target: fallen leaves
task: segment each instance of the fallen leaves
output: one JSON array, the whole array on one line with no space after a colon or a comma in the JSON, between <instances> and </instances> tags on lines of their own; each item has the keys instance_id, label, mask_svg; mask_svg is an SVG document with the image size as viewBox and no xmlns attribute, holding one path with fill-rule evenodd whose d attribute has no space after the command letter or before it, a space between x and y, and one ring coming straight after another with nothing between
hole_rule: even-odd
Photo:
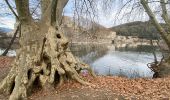
<instances>
[{"instance_id":1,"label":"fallen leaves","mask_svg":"<svg viewBox=\"0 0 170 100\"><path fill-rule=\"evenodd\" d=\"M66 83L67 84L63 85L62 89L60 87L59 91L60 90L64 89L65 91L68 87L69 89L74 88L81 88L79 89L89 88L89 89L98 91L99 90L106 89L110 90L115 93L119 95L123 95L125 97L144 99L160 99L170 97L170 76L169 78L155 79L146 79L142 78L134 79L130 79L114 76L98 76L97 78L93 79L93 77L87 76L86 76L85 80L86 80L93 84L93 86L83 86L78 83L74 82Z\"/></svg>"},{"instance_id":2,"label":"fallen leaves","mask_svg":"<svg viewBox=\"0 0 170 100\"><path fill-rule=\"evenodd\" d=\"M9 67L11 63L14 59L14 57L12 57L0 56L0 68L4 68Z\"/></svg>"},{"instance_id":3,"label":"fallen leaves","mask_svg":"<svg viewBox=\"0 0 170 100\"><path fill-rule=\"evenodd\" d=\"M63 91L71 91L74 89L99 92L103 91L103 96L107 96L108 94L105 93L114 93L118 95L122 95L124 96L122 97L134 99L132 98L141 99L159 99L168 100L170 97L170 77L165 78L151 79L143 78L131 79L115 76L98 76L95 78L94 78L90 76L86 74L88 73L82 73L82 76L85 76L84 79L85 80L92 84L93 85L87 86L83 86L80 84L74 81L69 81L65 82L62 86L58 87L57 86L54 94L58 94L62 92ZM7 67L10 66L10 65L13 60L13 58L5 57L0 57L0 64L1 72L3 71L2 69ZM48 95L47 94L42 92L43 91L39 91L36 95L40 96L44 94L44 95ZM73 94L75 93L71 94L73 98L78 98L76 97L78 96ZM83 95L87 96L91 95L86 93Z\"/></svg>"}]
</instances>

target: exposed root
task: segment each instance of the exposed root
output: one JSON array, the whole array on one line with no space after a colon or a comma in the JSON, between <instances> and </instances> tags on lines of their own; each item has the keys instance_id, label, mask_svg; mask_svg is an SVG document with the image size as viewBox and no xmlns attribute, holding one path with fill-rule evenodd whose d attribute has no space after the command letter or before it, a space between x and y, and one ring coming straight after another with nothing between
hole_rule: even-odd
<instances>
[{"instance_id":1,"label":"exposed root","mask_svg":"<svg viewBox=\"0 0 170 100\"><path fill-rule=\"evenodd\" d=\"M65 80L72 79L84 85L91 85L91 84L83 80L79 74L80 71L84 69L88 70L94 77L95 75L88 65L81 63L75 59L71 52L67 52L68 48L67 47L68 44L67 39L64 38L63 34L57 32L55 28L51 27L50 26L48 33L45 38L45 42L44 39L43 39L37 42L37 40L33 41L30 41L20 49L20 54L17 56L13 66L7 77L4 79L0 85L0 91L2 92L6 92L11 95L10 96L9 100L22 100L26 99L29 94L31 93L33 86L37 80L36 86L38 84L42 87L46 87L46 85L53 86L57 83L59 86L63 84ZM33 43L31 42L36 42L37 43Z\"/></svg>"},{"instance_id":2,"label":"exposed root","mask_svg":"<svg viewBox=\"0 0 170 100\"><path fill-rule=\"evenodd\" d=\"M157 60L157 62L153 62L146 65L154 72L153 77L154 78L159 78L166 77L170 75L170 68L169 64L170 66L169 59L164 59L164 56L159 63Z\"/></svg>"},{"instance_id":3,"label":"exposed root","mask_svg":"<svg viewBox=\"0 0 170 100\"><path fill-rule=\"evenodd\" d=\"M6 77L0 84L0 93L4 93L5 91L6 94L10 94L12 91L14 87L15 83L14 80L15 82L15 76L16 78L15 72L15 68L14 66Z\"/></svg>"}]
</instances>

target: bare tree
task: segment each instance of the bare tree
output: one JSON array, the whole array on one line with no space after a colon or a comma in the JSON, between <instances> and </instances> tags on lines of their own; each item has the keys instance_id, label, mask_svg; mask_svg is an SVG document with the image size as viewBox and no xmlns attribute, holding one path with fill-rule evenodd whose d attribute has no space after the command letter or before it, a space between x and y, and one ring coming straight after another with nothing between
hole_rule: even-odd
<instances>
[{"instance_id":1,"label":"bare tree","mask_svg":"<svg viewBox=\"0 0 170 100\"><path fill-rule=\"evenodd\" d=\"M16 7L19 21L21 24L21 34L19 40L20 48L17 52L17 55L14 62L13 61L12 67L9 73L6 77L0 84L0 92L5 92L10 94L10 100L15 100L26 99L28 94L30 94L32 88L35 81L38 81L43 88L47 88L53 86L56 82L60 86L66 79L73 79L83 84L90 84L82 80L78 73L82 69L87 69L92 72L88 66L77 61L74 57L70 51L68 47L68 42L63 33L60 26L61 18L63 9L69 0L41 0L40 4L41 6L41 14L42 12L41 18L38 22L33 19L30 12L29 5L29 0L15 0Z\"/></svg>"},{"instance_id":2,"label":"bare tree","mask_svg":"<svg viewBox=\"0 0 170 100\"><path fill-rule=\"evenodd\" d=\"M161 36L168 46L169 50L170 48L170 33L169 35L170 31L170 21L167 7L168 5L168 0L163 0L155 1L156 2L160 3L161 8L161 12L162 16L161 16L167 26L166 28L168 29L166 31L165 28L161 26L161 25L154 12L152 10L150 5L149 7L149 3L155 2L154 1L146 0L140 0L140 1L142 5L149 17L152 22L156 28L159 32ZM169 63L170 61L170 57L167 58L159 64L155 66L157 67L153 69L155 69L154 72L158 74L155 76L160 77L164 77L169 75L170 73L170 65L169 67L170 63Z\"/></svg>"},{"instance_id":3,"label":"bare tree","mask_svg":"<svg viewBox=\"0 0 170 100\"><path fill-rule=\"evenodd\" d=\"M132 5L129 7L131 7L130 12L125 12L123 12L127 14L127 13L131 16L135 16L136 15L132 15L132 11L138 12L136 13L139 14L144 11L140 11L140 10L144 10L149 17L149 19L158 31L162 38L165 42L170 50L170 24L169 9L168 11L169 5L169 0L129 0L125 2L125 3L122 7L119 13L117 14L120 14L121 10L127 6L128 4ZM150 66L155 73L154 76L159 77L164 77L169 75L170 73L170 62L170 57L169 57L165 59L160 61L160 63L156 62L151 65ZM138 11L134 10L137 8L138 8ZM122 2L125 0L121 0ZM165 24L161 24L162 23L163 23ZM161 25L165 25L163 26ZM166 28L165 26L166 25ZM158 75L155 75L156 74Z\"/></svg>"},{"instance_id":4,"label":"bare tree","mask_svg":"<svg viewBox=\"0 0 170 100\"><path fill-rule=\"evenodd\" d=\"M158 31L162 38L165 42L170 50L170 13L169 15L170 1L168 0L105 0L104 3L105 6L112 4L116 4L117 1L119 1L118 4L120 9L118 13L117 13L115 18L120 19L127 17L130 21L130 18L139 17L138 15L144 15L144 16L148 15L149 19L149 23L150 21L155 27ZM158 75L153 75L159 77L161 77L168 76L170 73L170 56L168 53L169 57L165 59L160 61L159 63L157 62L152 65L151 64L152 70ZM107 9L111 9L113 8L104 7ZM153 33L153 35L155 34L156 36L156 33ZM122 14L122 16L119 15ZM121 17L123 18L120 18Z\"/></svg>"}]
</instances>

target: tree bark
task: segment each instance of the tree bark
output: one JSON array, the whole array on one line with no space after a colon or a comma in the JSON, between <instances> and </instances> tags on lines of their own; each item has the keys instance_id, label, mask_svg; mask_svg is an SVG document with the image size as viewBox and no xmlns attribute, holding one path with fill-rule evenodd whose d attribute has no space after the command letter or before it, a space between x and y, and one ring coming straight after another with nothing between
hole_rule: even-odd
<instances>
[{"instance_id":1,"label":"tree bark","mask_svg":"<svg viewBox=\"0 0 170 100\"><path fill-rule=\"evenodd\" d=\"M28 0L15 0L18 7L17 8L19 18L22 23L21 36L19 41L20 45L20 49L18 50L17 51L17 55L10 71L6 78L0 83L0 92L5 92L9 94L10 94L10 100L25 100L27 97L31 92L31 91L37 81L36 86L38 84L43 88L45 89L54 85L55 84L61 85L65 80L71 79L75 80L80 83L86 85L90 85L89 83L83 80L81 76L79 76L79 74L80 70L84 69L89 70L94 77L94 73L91 70L89 66L80 62L77 61L74 57L70 51L68 47L68 41L65 37L59 25L55 26L57 25L43 23L48 21L51 14L50 15L51 10L50 11L49 6L45 12L45 13L49 15L45 15L49 17L43 17L44 19L39 22L34 23L30 16L29 15L28 4ZM25 5L25 7L21 7L21 3ZM64 7L65 4L66 3L60 3L64 5L60 7ZM56 17L56 24L58 20ZM26 13L29 16L25 16ZM52 6L51 8L55 9ZM62 2L62 0L58 1ZM26 10L26 12L24 11L22 10Z\"/></svg>"},{"instance_id":2,"label":"tree bark","mask_svg":"<svg viewBox=\"0 0 170 100\"><path fill-rule=\"evenodd\" d=\"M41 10L42 14L45 14L45 12L48 8L50 5L51 0L41 0Z\"/></svg>"},{"instance_id":3,"label":"tree bark","mask_svg":"<svg viewBox=\"0 0 170 100\"><path fill-rule=\"evenodd\" d=\"M32 19L29 8L29 0L15 0L15 2L18 14L19 20L22 22L20 23L25 22L26 23L31 22Z\"/></svg>"}]
</instances>

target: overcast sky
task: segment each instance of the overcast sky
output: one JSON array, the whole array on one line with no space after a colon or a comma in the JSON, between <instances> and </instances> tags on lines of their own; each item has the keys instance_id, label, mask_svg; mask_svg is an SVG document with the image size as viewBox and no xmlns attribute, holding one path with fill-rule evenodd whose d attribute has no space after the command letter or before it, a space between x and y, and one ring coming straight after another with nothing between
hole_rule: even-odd
<instances>
[{"instance_id":1,"label":"overcast sky","mask_svg":"<svg viewBox=\"0 0 170 100\"><path fill-rule=\"evenodd\" d=\"M117 2L113 3L112 2L111 9L107 10L107 11L102 8L104 7L100 5L100 4L96 6L98 17L95 18L95 21L100 24L108 28L109 27L110 27L124 23L134 21L144 20L148 20L148 18L144 12L141 12L141 14L135 15L135 13L131 13L133 14L131 15L130 16L125 14L125 12L129 12L130 10L130 5L124 9L122 11L118 17L116 17L117 14L119 10L123 4L124 3L120 4L122 3L115 3ZM1 15L0 18L0 27L13 28L14 22L15 24L15 20L14 16L9 15L7 16L3 16L3 14L0 14ZM64 15L69 16L73 16L74 9L73 0L69 0L69 1L64 10ZM1 12L0 13L9 12L9 10L6 6L6 8L0 8ZM3 3L4 5L4 0L2 2L2 0L0 1L1 5L0 5L1 7ZM14 5L13 3L12 5Z\"/></svg>"}]
</instances>

